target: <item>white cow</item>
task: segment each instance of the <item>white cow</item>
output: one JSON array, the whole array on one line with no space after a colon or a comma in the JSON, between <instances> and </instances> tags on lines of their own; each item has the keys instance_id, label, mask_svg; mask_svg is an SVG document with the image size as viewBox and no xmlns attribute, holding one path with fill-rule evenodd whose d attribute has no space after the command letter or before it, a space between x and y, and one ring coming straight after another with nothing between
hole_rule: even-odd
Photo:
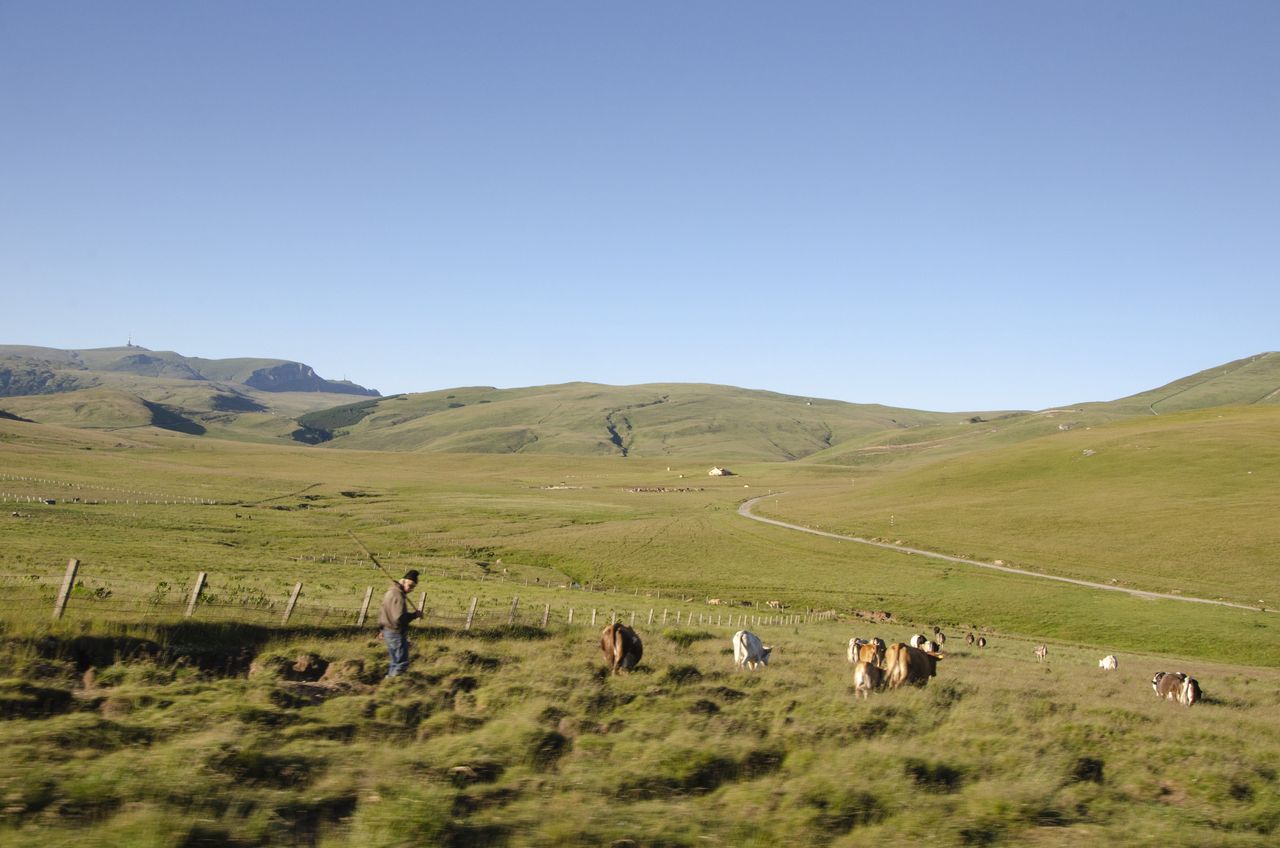
<instances>
[{"instance_id":1,"label":"white cow","mask_svg":"<svg viewBox=\"0 0 1280 848\"><path fill-rule=\"evenodd\" d=\"M1100 668L1110 671L1117 670L1118 666L1118 661L1116 656L1112 655L1108 655L1100 660L1098 664Z\"/></svg>"},{"instance_id":2,"label":"white cow","mask_svg":"<svg viewBox=\"0 0 1280 848\"><path fill-rule=\"evenodd\" d=\"M734 652L735 664L738 669L748 668L753 671L761 665L767 665L772 648L763 645L759 637L749 631L741 630L734 634L732 640Z\"/></svg>"},{"instance_id":3,"label":"white cow","mask_svg":"<svg viewBox=\"0 0 1280 848\"><path fill-rule=\"evenodd\" d=\"M920 648L927 639L923 634L913 634L909 640L909 645L914 648Z\"/></svg>"}]
</instances>

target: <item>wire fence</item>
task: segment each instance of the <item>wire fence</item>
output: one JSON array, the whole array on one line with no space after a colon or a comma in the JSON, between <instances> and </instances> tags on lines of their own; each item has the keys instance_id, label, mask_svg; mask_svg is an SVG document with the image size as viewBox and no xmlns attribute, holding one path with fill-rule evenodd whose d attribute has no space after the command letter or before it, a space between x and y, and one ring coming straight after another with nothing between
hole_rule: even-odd
<instances>
[{"instance_id":1,"label":"wire fence","mask_svg":"<svg viewBox=\"0 0 1280 848\"><path fill-rule=\"evenodd\" d=\"M349 603L330 599L325 603L308 601L303 581L296 581L274 592L234 579L210 589L207 573L153 583L121 577L98 577L82 569L79 560L70 560L59 587L50 577L0 575L0 618L86 619L120 622L153 622L186 619L266 625L377 628L378 610L386 585L365 587L363 592L351 594ZM798 612L769 609L699 609L651 603L652 597L597 592L611 602L597 603L576 591L554 599L522 600L518 594L507 597L496 592L476 593L464 606L447 600L435 601L424 590L409 599L424 612L420 624L465 630L506 626L549 628L576 626L602 627L617 620L635 627L673 626L732 629L769 626L796 626L837 619L836 610Z\"/></svg>"}]
</instances>

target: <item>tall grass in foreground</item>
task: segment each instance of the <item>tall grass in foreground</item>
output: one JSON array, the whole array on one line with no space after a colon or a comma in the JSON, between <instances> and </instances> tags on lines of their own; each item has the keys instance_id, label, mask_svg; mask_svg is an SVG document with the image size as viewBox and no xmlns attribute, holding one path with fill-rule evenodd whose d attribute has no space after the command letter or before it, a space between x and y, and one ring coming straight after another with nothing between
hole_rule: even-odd
<instances>
[{"instance_id":1,"label":"tall grass in foreground","mask_svg":"<svg viewBox=\"0 0 1280 848\"><path fill-rule=\"evenodd\" d=\"M954 649L930 685L853 700L843 643L856 632L838 624L759 631L775 648L770 667L756 673L734 672L728 640L694 628L643 631L646 657L637 673L616 677L604 675L593 632L497 628L464 634L440 628L419 633L411 674L384 682L385 653L378 641L317 630L242 634L242 665L201 661L194 647L234 650L235 634L180 634L162 629L92 632L96 653L70 638L11 631L0 649L0 746L0 845L670 845L1061 845L1270 845L1280 829L1280 676L1275 671L1193 664L1208 700L1189 710L1155 700L1148 679L1168 661L1122 654L1119 672L1103 673L1093 653L1059 645L1038 665L1028 642L1002 639L983 651ZM882 626L879 634L894 640L907 632Z\"/></svg>"}]
</instances>

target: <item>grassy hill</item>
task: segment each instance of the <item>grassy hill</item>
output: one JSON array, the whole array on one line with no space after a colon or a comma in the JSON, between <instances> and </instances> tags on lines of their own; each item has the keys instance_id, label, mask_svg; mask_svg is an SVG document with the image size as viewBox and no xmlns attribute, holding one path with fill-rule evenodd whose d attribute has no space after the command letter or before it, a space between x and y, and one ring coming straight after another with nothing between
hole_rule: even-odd
<instances>
[{"instance_id":1,"label":"grassy hill","mask_svg":"<svg viewBox=\"0 0 1280 848\"><path fill-rule=\"evenodd\" d=\"M856 437L925 431L965 420L967 416L855 404L712 385L688 384L655 384L620 387L583 383L515 389L467 388L401 396L348 405L333 411L307 415L301 423L331 431L334 437L326 446L375 450L564 454L633 457L707 456L715 461L794 460Z\"/></svg>"},{"instance_id":2,"label":"grassy hill","mask_svg":"<svg viewBox=\"0 0 1280 848\"><path fill-rule=\"evenodd\" d=\"M996 434L969 443L967 452L918 449L907 457L845 467L845 478L825 491L799 491L762 505L762 514L856 536L907 541L912 546L1122 585L1280 607L1275 591L1280 574L1264 551L1280 546L1280 485L1280 407L1269 405L1229 407L1127 419L1000 444Z\"/></svg>"},{"instance_id":3,"label":"grassy hill","mask_svg":"<svg viewBox=\"0 0 1280 848\"><path fill-rule=\"evenodd\" d=\"M202 359L165 351L152 351L134 346L83 350L65 350L24 346L0 346L0 411L43 423L111 429L148 426L190 434L249 440L292 441L299 428L294 419L303 413L347 402L352 394L377 394L349 382L324 380L302 363L269 359Z\"/></svg>"}]
</instances>

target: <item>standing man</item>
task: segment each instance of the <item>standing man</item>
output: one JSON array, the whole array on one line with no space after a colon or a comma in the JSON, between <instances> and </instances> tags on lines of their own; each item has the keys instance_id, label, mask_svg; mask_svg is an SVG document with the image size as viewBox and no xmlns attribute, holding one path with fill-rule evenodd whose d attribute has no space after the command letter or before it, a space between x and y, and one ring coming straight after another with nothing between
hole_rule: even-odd
<instances>
[{"instance_id":1,"label":"standing man","mask_svg":"<svg viewBox=\"0 0 1280 848\"><path fill-rule=\"evenodd\" d=\"M410 570L389 588L382 599L379 611L379 625L390 656L390 666L386 677L398 676L408 668L410 644L408 637L408 627L413 620L422 616L421 611L411 609L406 596L417 586L419 574L417 570Z\"/></svg>"}]
</instances>

